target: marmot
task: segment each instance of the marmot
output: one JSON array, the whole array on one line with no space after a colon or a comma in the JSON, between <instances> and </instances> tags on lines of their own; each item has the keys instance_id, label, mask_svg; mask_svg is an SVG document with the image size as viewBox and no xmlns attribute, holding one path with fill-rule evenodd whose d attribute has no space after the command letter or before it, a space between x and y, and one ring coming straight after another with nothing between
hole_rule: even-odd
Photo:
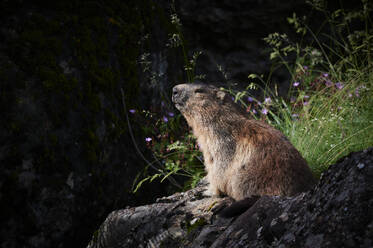
<instances>
[{"instance_id":1,"label":"marmot","mask_svg":"<svg viewBox=\"0 0 373 248\"><path fill-rule=\"evenodd\" d=\"M315 182L313 175L305 160L297 150L282 133L271 126L261 121L249 119L247 114L224 92L213 86L201 84L178 84L173 89L172 100L179 111L183 114L197 139L200 148L203 154L209 185L208 191L210 195L227 195L237 201L255 195L283 195L290 196L311 189Z\"/></svg>"}]
</instances>

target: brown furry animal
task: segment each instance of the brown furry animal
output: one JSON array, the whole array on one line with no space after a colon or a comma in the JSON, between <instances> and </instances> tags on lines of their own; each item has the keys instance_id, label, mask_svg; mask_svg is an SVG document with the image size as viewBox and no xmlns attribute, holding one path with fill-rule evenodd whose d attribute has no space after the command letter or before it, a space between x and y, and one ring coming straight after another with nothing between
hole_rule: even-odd
<instances>
[{"instance_id":1,"label":"brown furry animal","mask_svg":"<svg viewBox=\"0 0 373 248\"><path fill-rule=\"evenodd\" d=\"M236 105L226 93L211 85L195 84L181 84L174 87L172 99L176 106L184 116L191 127L203 153L209 186L209 195L227 195L238 201L254 195L285 195L290 196L310 189L314 185L315 180L306 162L295 148L282 133L264 122L248 119L248 115Z\"/></svg>"}]
</instances>

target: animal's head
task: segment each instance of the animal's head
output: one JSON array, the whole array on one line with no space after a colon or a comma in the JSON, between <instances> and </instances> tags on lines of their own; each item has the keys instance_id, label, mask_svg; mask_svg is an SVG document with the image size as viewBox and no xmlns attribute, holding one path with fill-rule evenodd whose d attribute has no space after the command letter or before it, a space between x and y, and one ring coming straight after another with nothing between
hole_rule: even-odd
<instances>
[{"instance_id":1,"label":"animal's head","mask_svg":"<svg viewBox=\"0 0 373 248\"><path fill-rule=\"evenodd\" d=\"M188 122L193 121L202 121L204 122L215 119L221 112L221 110L229 106L230 109L235 109L233 102L226 92L223 91L214 86L205 84L179 84L174 87L172 93L172 100L175 104L176 108L184 115Z\"/></svg>"},{"instance_id":2,"label":"animal's head","mask_svg":"<svg viewBox=\"0 0 373 248\"><path fill-rule=\"evenodd\" d=\"M221 105L227 96L226 97L226 93L213 86L204 84L179 84L174 87L172 93L172 100L175 104L176 108L184 114L190 113L194 113L194 111L201 111L207 108L212 107L211 104L217 105Z\"/></svg>"}]
</instances>

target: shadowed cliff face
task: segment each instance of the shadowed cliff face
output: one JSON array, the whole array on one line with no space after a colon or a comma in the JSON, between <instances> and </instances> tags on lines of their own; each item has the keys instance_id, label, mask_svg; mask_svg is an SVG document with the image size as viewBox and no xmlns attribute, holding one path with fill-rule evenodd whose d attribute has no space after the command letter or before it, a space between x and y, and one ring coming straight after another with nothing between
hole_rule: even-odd
<instances>
[{"instance_id":1,"label":"shadowed cliff face","mask_svg":"<svg viewBox=\"0 0 373 248\"><path fill-rule=\"evenodd\" d=\"M217 1L204 0L198 1L188 1L176 0L176 7L183 26L184 35L186 38L188 47L194 51L203 51L203 55L200 56L197 65L197 73L206 75L206 82L227 82L224 76L217 67L221 66L230 83L235 83L242 87L246 87L248 82L248 75L252 73L267 75L271 72L272 83L278 84L280 93L287 93L290 77L289 72L283 67L278 68L273 72L273 68L269 58L270 49L263 39L272 33L286 33L290 39L299 39L295 32L294 27L287 22L287 18L293 16L294 12L298 17L307 16L306 23L311 30L319 32L321 27L327 31L328 27L323 25L324 17L303 0L299 1L295 0L288 1L282 0L245 0L231 1L227 0ZM336 10L342 7L346 10L355 8L357 3L351 1L327 0L325 5L331 10ZM305 36L302 43L314 42L313 37ZM325 37L317 37L323 41Z\"/></svg>"},{"instance_id":2,"label":"shadowed cliff face","mask_svg":"<svg viewBox=\"0 0 373 248\"><path fill-rule=\"evenodd\" d=\"M149 98L157 93L140 74L137 62L143 50L152 48L157 55L163 48L139 43L143 35L152 31L153 20L158 25L167 25L158 20L168 15L149 1L135 1L1 1L0 6L0 113L0 159L1 169L0 198L2 209L1 218L0 247L82 247L107 213L117 208L151 201L167 191L167 183L160 185L154 184L135 195L131 193L133 181L145 165L137 153L130 136L122 100L121 88L124 92L124 99L128 108L149 109L151 105ZM142 151L146 153L143 129L138 125L133 127L134 136ZM158 32L156 37L160 43L167 39L167 31Z\"/></svg>"},{"instance_id":3,"label":"shadowed cliff face","mask_svg":"<svg viewBox=\"0 0 373 248\"><path fill-rule=\"evenodd\" d=\"M259 0L241 1L212 1L204 0L200 1L178 1L180 16L189 46L194 50L201 50L205 52L200 58L197 69L201 73L206 74L206 78L208 82L220 81L225 81L222 73L218 72L217 65L221 65L229 75L229 79L235 82L247 83L247 76L251 73L264 74L269 73L271 67L267 51L268 47L262 39L272 32L284 33L292 29L286 22L286 17L291 16L293 12L307 13L311 8L302 1L281 1L271 0L263 1ZM277 71L274 76L274 80L283 87L286 87L287 75L285 71Z\"/></svg>"}]
</instances>

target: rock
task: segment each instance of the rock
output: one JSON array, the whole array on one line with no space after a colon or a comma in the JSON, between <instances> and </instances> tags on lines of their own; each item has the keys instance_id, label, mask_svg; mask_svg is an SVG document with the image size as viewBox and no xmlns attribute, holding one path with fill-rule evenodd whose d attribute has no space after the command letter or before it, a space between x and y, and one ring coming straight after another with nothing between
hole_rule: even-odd
<instances>
[{"instance_id":1,"label":"rock","mask_svg":"<svg viewBox=\"0 0 373 248\"><path fill-rule=\"evenodd\" d=\"M115 211L110 214L89 243L88 248L129 247L313 247L373 247L373 173L373 147L362 152L355 152L340 160L326 171L315 188L310 191L298 195L294 197L262 196L256 203L240 216L227 219L217 216L222 207L232 202L229 198L214 198L206 197L202 194L206 187L205 183L199 184L196 188L183 193L179 193L160 199L155 204ZM360 163L364 163L364 168L357 168Z\"/></svg>"}]
</instances>

